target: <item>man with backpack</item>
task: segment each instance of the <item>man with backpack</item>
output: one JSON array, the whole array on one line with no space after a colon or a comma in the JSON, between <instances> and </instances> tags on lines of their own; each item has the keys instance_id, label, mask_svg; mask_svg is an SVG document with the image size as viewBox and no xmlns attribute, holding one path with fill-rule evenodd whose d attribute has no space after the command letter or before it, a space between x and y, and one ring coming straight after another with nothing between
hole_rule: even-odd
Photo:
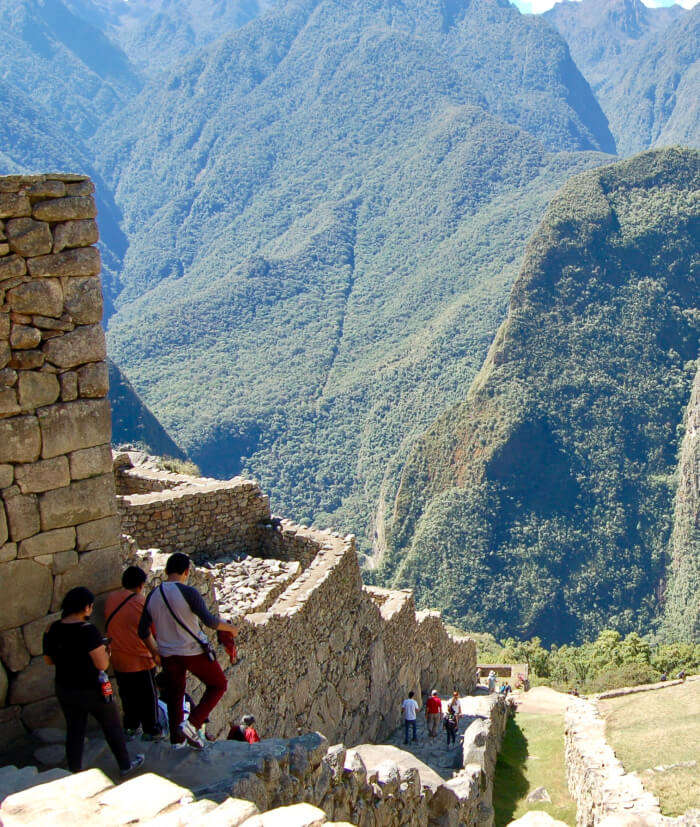
<instances>
[{"instance_id":1,"label":"man with backpack","mask_svg":"<svg viewBox=\"0 0 700 827\"><path fill-rule=\"evenodd\" d=\"M107 597L104 613L106 634L110 640L111 661L119 690L123 711L123 727L127 741L135 738L140 727L143 731L142 740L159 740L164 737L158 724L157 690L155 683L155 666L161 662L155 642L149 631L145 639L139 638L138 629L145 601L143 590L147 577L145 572L137 566L129 566L122 575L122 589L113 592Z\"/></svg>"},{"instance_id":2,"label":"man with backpack","mask_svg":"<svg viewBox=\"0 0 700 827\"><path fill-rule=\"evenodd\" d=\"M238 629L209 612L202 597L196 589L186 584L190 569L190 558L180 551L169 556L166 565L167 580L151 591L145 603L139 626L139 636L145 640L153 627L163 667L169 681L168 708L171 742L177 747L187 745L200 749L206 744L200 730L225 691L228 682L216 658L215 653L200 626L200 622L212 629L229 632L235 636ZM191 711L189 718L183 722L183 701L188 673L192 674L205 684L205 691L199 702Z\"/></svg>"}]
</instances>

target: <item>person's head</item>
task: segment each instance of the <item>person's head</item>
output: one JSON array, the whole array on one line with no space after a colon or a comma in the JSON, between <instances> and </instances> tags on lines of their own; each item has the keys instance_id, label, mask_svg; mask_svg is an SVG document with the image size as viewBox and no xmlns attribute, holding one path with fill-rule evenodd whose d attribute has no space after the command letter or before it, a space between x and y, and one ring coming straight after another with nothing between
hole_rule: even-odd
<instances>
[{"instance_id":1,"label":"person's head","mask_svg":"<svg viewBox=\"0 0 700 827\"><path fill-rule=\"evenodd\" d=\"M415 693L412 691L411 690L408 694L408 698L411 699L413 698Z\"/></svg>"},{"instance_id":2,"label":"person's head","mask_svg":"<svg viewBox=\"0 0 700 827\"><path fill-rule=\"evenodd\" d=\"M247 714L242 717L241 723L244 727L248 727L252 726L255 722L254 716L250 714Z\"/></svg>"},{"instance_id":3,"label":"person's head","mask_svg":"<svg viewBox=\"0 0 700 827\"><path fill-rule=\"evenodd\" d=\"M67 592L62 601L61 608L62 617L64 618L70 615L78 615L83 614L86 618L90 616L94 603L94 596L92 592L85 587L75 587Z\"/></svg>"},{"instance_id":4,"label":"person's head","mask_svg":"<svg viewBox=\"0 0 700 827\"><path fill-rule=\"evenodd\" d=\"M459 697L459 693L458 690L454 690L452 694L453 699L455 699Z\"/></svg>"},{"instance_id":5,"label":"person's head","mask_svg":"<svg viewBox=\"0 0 700 827\"><path fill-rule=\"evenodd\" d=\"M166 563L166 568L165 570L167 575L182 575L187 573L190 568L190 559L187 554L180 552L176 552L171 554Z\"/></svg>"},{"instance_id":6,"label":"person's head","mask_svg":"<svg viewBox=\"0 0 700 827\"><path fill-rule=\"evenodd\" d=\"M146 574L139 566L129 566L124 572L122 576L122 587L128 590L134 590L142 588L147 578Z\"/></svg>"},{"instance_id":7,"label":"person's head","mask_svg":"<svg viewBox=\"0 0 700 827\"><path fill-rule=\"evenodd\" d=\"M432 696L438 696L438 694L437 690L433 689L431 693Z\"/></svg>"}]
</instances>

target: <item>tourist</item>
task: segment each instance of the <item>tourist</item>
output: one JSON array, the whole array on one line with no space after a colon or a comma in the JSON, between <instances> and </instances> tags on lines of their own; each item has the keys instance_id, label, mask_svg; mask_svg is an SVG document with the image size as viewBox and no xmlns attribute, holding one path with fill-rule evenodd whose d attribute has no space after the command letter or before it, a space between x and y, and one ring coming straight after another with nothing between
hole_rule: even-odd
<instances>
[{"instance_id":1,"label":"tourist","mask_svg":"<svg viewBox=\"0 0 700 827\"><path fill-rule=\"evenodd\" d=\"M429 737L436 737L438 733L438 728L442 713L442 702L436 689L432 691L426 703L426 723Z\"/></svg>"},{"instance_id":2,"label":"tourist","mask_svg":"<svg viewBox=\"0 0 700 827\"><path fill-rule=\"evenodd\" d=\"M677 677L677 679L684 681L685 681L686 676L686 672L683 668L678 672Z\"/></svg>"},{"instance_id":3,"label":"tourist","mask_svg":"<svg viewBox=\"0 0 700 827\"><path fill-rule=\"evenodd\" d=\"M244 727L244 738L250 744L259 742L261 740L254 726L255 720L254 716L250 714L242 716L242 727Z\"/></svg>"},{"instance_id":4,"label":"tourist","mask_svg":"<svg viewBox=\"0 0 700 827\"><path fill-rule=\"evenodd\" d=\"M450 701L448 705L448 711L451 711L454 715L458 724L461 717L462 713L461 703L458 691L454 690Z\"/></svg>"},{"instance_id":5,"label":"tourist","mask_svg":"<svg viewBox=\"0 0 700 827\"><path fill-rule=\"evenodd\" d=\"M495 693L496 681L496 674L494 670L490 670L488 677L488 690L489 694Z\"/></svg>"},{"instance_id":6,"label":"tourist","mask_svg":"<svg viewBox=\"0 0 700 827\"><path fill-rule=\"evenodd\" d=\"M667 681L668 677L667 672L664 670L661 675L660 677L660 681L663 682Z\"/></svg>"},{"instance_id":7,"label":"tourist","mask_svg":"<svg viewBox=\"0 0 700 827\"><path fill-rule=\"evenodd\" d=\"M126 776L143 764L144 757L141 753L132 760L128 753L125 738L107 674L109 659L102 635L96 627L88 621L93 611L94 595L85 587L76 587L67 592L61 606L61 619L56 621L47 629L43 639L43 650L45 662L56 667L55 684L56 697L66 719L66 757L68 768L73 773L81 772L88 713L93 716L101 727L108 744L116 759L122 776Z\"/></svg>"},{"instance_id":8,"label":"tourist","mask_svg":"<svg viewBox=\"0 0 700 827\"><path fill-rule=\"evenodd\" d=\"M111 659L123 708L123 725L127 739L134 738L140 726L143 732L142 740L159 740L165 737L158 723L158 696L155 680L155 666L161 662L152 634L145 641L139 637L138 628L145 601L143 590L147 577L145 572L137 566L129 566L122 575L122 588L110 594L105 604L105 628L111 639Z\"/></svg>"},{"instance_id":9,"label":"tourist","mask_svg":"<svg viewBox=\"0 0 700 827\"><path fill-rule=\"evenodd\" d=\"M446 742L448 749L451 744L456 744L456 737L458 729L458 720L455 712L449 705L443 721L443 725L445 729L447 740Z\"/></svg>"},{"instance_id":10,"label":"tourist","mask_svg":"<svg viewBox=\"0 0 700 827\"><path fill-rule=\"evenodd\" d=\"M210 628L230 632L235 635L238 631L230 624L209 612L199 592L193 587L185 585L190 569L190 558L180 551L169 556L166 565L167 581L151 591L146 601L139 625L139 636L144 640L148 638L153 627L164 670L169 681L168 710L171 743L177 746L189 745L201 749L206 745L200 729L226 690L227 680L205 635L199 626L200 621ZM183 720L183 702L188 672L205 684L205 692L187 720Z\"/></svg>"},{"instance_id":11,"label":"tourist","mask_svg":"<svg viewBox=\"0 0 700 827\"><path fill-rule=\"evenodd\" d=\"M245 730L246 728L242 720L240 724L232 722L227 736L227 740L230 740L242 742L246 742Z\"/></svg>"},{"instance_id":12,"label":"tourist","mask_svg":"<svg viewBox=\"0 0 700 827\"><path fill-rule=\"evenodd\" d=\"M417 713L419 706L414 697L414 692L410 691L407 698L402 702L402 708L404 721L405 733L404 744L409 744L409 730L412 729L412 740L417 742L417 734L416 723Z\"/></svg>"}]
</instances>

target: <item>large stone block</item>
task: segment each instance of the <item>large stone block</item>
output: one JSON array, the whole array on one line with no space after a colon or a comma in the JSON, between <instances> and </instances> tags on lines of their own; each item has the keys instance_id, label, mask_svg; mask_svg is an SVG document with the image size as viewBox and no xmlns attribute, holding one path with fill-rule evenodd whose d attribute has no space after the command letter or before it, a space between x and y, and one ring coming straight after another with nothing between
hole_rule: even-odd
<instances>
[{"instance_id":1,"label":"large stone block","mask_svg":"<svg viewBox=\"0 0 700 827\"><path fill-rule=\"evenodd\" d=\"M39 533L19 543L17 558L22 559L46 555L50 555L75 549L76 545L76 529L72 526Z\"/></svg>"},{"instance_id":2,"label":"large stone block","mask_svg":"<svg viewBox=\"0 0 700 827\"><path fill-rule=\"evenodd\" d=\"M57 612L66 593L75 586L85 586L96 594L119 588L121 581L123 565L120 547L114 547L88 552L81 554L78 565L55 578L52 610Z\"/></svg>"},{"instance_id":3,"label":"large stone block","mask_svg":"<svg viewBox=\"0 0 700 827\"><path fill-rule=\"evenodd\" d=\"M95 218L97 213L94 199L90 196L69 196L67 197L47 200L36 203L32 213L34 217L43 221L56 222Z\"/></svg>"},{"instance_id":4,"label":"large stone block","mask_svg":"<svg viewBox=\"0 0 700 827\"><path fill-rule=\"evenodd\" d=\"M4 545L8 539L9 531L5 512L4 505L1 501L0 504L0 546L4 546Z\"/></svg>"},{"instance_id":5,"label":"large stone block","mask_svg":"<svg viewBox=\"0 0 700 827\"><path fill-rule=\"evenodd\" d=\"M84 276L94 276L99 274L101 266L99 250L94 247L87 247L67 250L63 252L29 259L27 262L30 273L34 278Z\"/></svg>"},{"instance_id":6,"label":"large stone block","mask_svg":"<svg viewBox=\"0 0 700 827\"><path fill-rule=\"evenodd\" d=\"M53 574L57 575L63 574L79 564L79 556L77 552L72 550L65 551L56 553L51 556L51 566Z\"/></svg>"},{"instance_id":7,"label":"large stone block","mask_svg":"<svg viewBox=\"0 0 700 827\"><path fill-rule=\"evenodd\" d=\"M18 380L19 404L24 411L31 411L52 404L60 397L60 385L57 376L51 373L30 371L21 373Z\"/></svg>"},{"instance_id":8,"label":"large stone block","mask_svg":"<svg viewBox=\"0 0 700 827\"><path fill-rule=\"evenodd\" d=\"M73 482L67 487L40 494L39 503L42 530L46 531L50 529L79 524L116 514L116 499L113 476L109 474L102 476Z\"/></svg>"},{"instance_id":9,"label":"large stone block","mask_svg":"<svg viewBox=\"0 0 700 827\"><path fill-rule=\"evenodd\" d=\"M16 751L24 745L26 746L28 737L27 732L19 716L19 707L13 707L0 710L0 752L6 760L16 755ZM7 715L3 713L12 713ZM3 811L3 818L5 814Z\"/></svg>"},{"instance_id":10,"label":"large stone block","mask_svg":"<svg viewBox=\"0 0 700 827\"><path fill-rule=\"evenodd\" d=\"M99 324L79 326L72 331L47 341L42 348L47 360L60 368L69 368L88 363L101 361L106 358L106 346L104 332Z\"/></svg>"},{"instance_id":11,"label":"large stone block","mask_svg":"<svg viewBox=\"0 0 700 827\"><path fill-rule=\"evenodd\" d=\"M93 194L95 191L95 187L91 180L87 179L66 184L66 194L72 196L87 196Z\"/></svg>"},{"instance_id":12,"label":"large stone block","mask_svg":"<svg viewBox=\"0 0 700 827\"><path fill-rule=\"evenodd\" d=\"M14 560L0 565L0 581L3 585L4 595L0 605L0 631L18 627L47 614L49 611L53 594L53 578L49 570L31 560Z\"/></svg>"},{"instance_id":13,"label":"large stone block","mask_svg":"<svg viewBox=\"0 0 700 827\"><path fill-rule=\"evenodd\" d=\"M0 547L0 563L8 562L17 558L17 543L8 542L1 546Z\"/></svg>"},{"instance_id":14,"label":"large stone block","mask_svg":"<svg viewBox=\"0 0 700 827\"><path fill-rule=\"evenodd\" d=\"M0 312L0 339L8 339L10 332L10 317L9 312Z\"/></svg>"},{"instance_id":15,"label":"large stone block","mask_svg":"<svg viewBox=\"0 0 700 827\"><path fill-rule=\"evenodd\" d=\"M0 193L0 219L16 217L30 216L32 212L31 205L29 198L22 194L14 193Z\"/></svg>"},{"instance_id":16,"label":"large stone block","mask_svg":"<svg viewBox=\"0 0 700 827\"><path fill-rule=\"evenodd\" d=\"M32 315L36 314L47 317L59 317L63 311L63 290L59 281L55 280L40 281L36 280L18 285L7 292L8 303L14 312Z\"/></svg>"},{"instance_id":17,"label":"large stone block","mask_svg":"<svg viewBox=\"0 0 700 827\"><path fill-rule=\"evenodd\" d=\"M23 635L20 629L10 629L0 633L0 658L8 669L13 672L19 672L27 666L30 661L30 655L25 644Z\"/></svg>"},{"instance_id":18,"label":"large stone block","mask_svg":"<svg viewBox=\"0 0 700 827\"><path fill-rule=\"evenodd\" d=\"M26 648L32 657L43 655L43 636L50 625L61 617L60 611L30 622L22 627L22 632Z\"/></svg>"},{"instance_id":19,"label":"large stone block","mask_svg":"<svg viewBox=\"0 0 700 827\"><path fill-rule=\"evenodd\" d=\"M10 344L13 349L29 350L34 349L42 342L42 336L41 331L29 325L15 324L12 328L10 339Z\"/></svg>"},{"instance_id":20,"label":"large stone block","mask_svg":"<svg viewBox=\"0 0 700 827\"><path fill-rule=\"evenodd\" d=\"M73 452L69 456L71 478L74 480L79 480L112 472L112 455L110 445L101 445L93 448L89 448Z\"/></svg>"},{"instance_id":21,"label":"large stone block","mask_svg":"<svg viewBox=\"0 0 700 827\"><path fill-rule=\"evenodd\" d=\"M16 392L14 388L0 388L0 417L8 417L18 414L21 410L18 401Z\"/></svg>"},{"instance_id":22,"label":"large stone block","mask_svg":"<svg viewBox=\"0 0 700 827\"><path fill-rule=\"evenodd\" d=\"M77 372L73 371L67 371L59 375L59 382L61 389L61 401L68 402L77 399L78 395L78 391Z\"/></svg>"},{"instance_id":23,"label":"large stone block","mask_svg":"<svg viewBox=\"0 0 700 827\"><path fill-rule=\"evenodd\" d=\"M17 416L7 420L0 420L0 463L13 463L32 462L38 459L41 451L41 434L37 418L33 416Z\"/></svg>"},{"instance_id":24,"label":"large stone block","mask_svg":"<svg viewBox=\"0 0 700 827\"><path fill-rule=\"evenodd\" d=\"M17 350L13 352L8 364L12 369L20 371L29 370L33 370L39 368L44 364L45 358L44 354L38 350Z\"/></svg>"},{"instance_id":25,"label":"large stone block","mask_svg":"<svg viewBox=\"0 0 700 827\"><path fill-rule=\"evenodd\" d=\"M78 373L79 393L81 397L94 398L102 398L107 395L109 388L109 380L107 364L103 361L85 365L78 369Z\"/></svg>"},{"instance_id":26,"label":"large stone block","mask_svg":"<svg viewBox=\"0 0 700 827\"><path fill-rule=\"evenodd\" d=\"M58 180L43 180L32 185L27 191L27 195L33 198L59 198L66 195L66 184Z\"/></svg>"},{"instance_id":27,"label":"large stone block","mask_svg":"<svg viewBox=\"0 0 700 827\"><path fill-rule=\"evenodd\" d=\"M69 485L71 480L68 459L64 456L59 456L54 458L26 464L18 465L15 470L15 482L23 494L32 493L39 493Z\"/></svg>"},{"instance_id":28,"label":"large stone block","mask_svg":"<svg viewBox=\"0 0 700 827\"><path fill-rule=\"evenodd\" d=\"M108 790L100 795L98 802L111 816L116 824L127 824L135 820L146 822L152 819L160 812L174 807L185 797L191 797L190 791L177 785L165 778L150 773L146 773L124 784Z\"/></svg>"},{"instance_id":29,"label":"large stone block","mask_svg":"<svg viewBox=\"0 0 700 827\"><path fill-rule=\"evenodd\" d=\"M24 258L14 254L9 256L3 256L0 260L0 284L11 279L20 278L26 274L26 263Z\"/></svg>"},{"instance_id":30,"label":"large stone block","mask_svg":"<svg viewBox=\"0 0 700 827\"><path fill-rule=\"evenodd\" d=\"M80 220L69 221L57 224L54 228L53 252L57 253L67 248L86 247L96 243L99 239L97 223L91 219L84 219Z\"/></svg>"},{"instance_id":31,"label":"large stone block","mask_svg":"<svg viewBox=\"0 0 700 827\"><path fill-rule=\"evenodd\" d=\"M55 669L45 663L42 657L34 657L28 666L19 673L11 683L9 694L9 703L23 705L48 698L54 694L54 681Z\"/></svg>"},{"instance_id":32,"label":"large stone block","mask_svg":"<svg viewBox=\"0 0 700 827\"><path fill-rule=\"evenodd\" d=\"M6 233L10 248L13 252L26 257L31 257L50 253L53 245L53 240L50 228L46 223L37 221L28 217L11 219L6 225Z\"/></svg>"},{"instance_id":33,"label":"large stone block","mask_svg":"<svg viewBox=\"0 0 700 827\"><path fill-rule=\"evenodd\" d=\"M41 427L42 449L42 458L48 458L99 445L109 444L111 437L111 420L109 403L105 400L77 400L72 402L58 404L42 409L38 413L38 421ZM3 458L0 447L0 462ZM2 427L0 421L0 437Z\"/></svg>"},{"instance_id":34,"label":"large stone block","mask_svg":"<svg viewBox=\"0 0 700 827\"><path fill-rule=\"evenodd\" d=\"M6 706L7 696L9 685L7 673L1 662L0 665L0 708L4 708Z\"/></svg>"},{"instance_id":35,"label":"large stone block","mask_svg":"<svg viewBox=\"0 0 700 827\"><path fill-rule=\"evenodd\" d=\"M87 522L77 526L77 549L80 551L91 551L115 545L119 543L120 533L120 520L118 515L114 515L103 519Z\"/></svg>"},{"instance_id":36,"label":"large stone block","mask_svg":"<svg viewBox=\"0 0 700 827\"><path fill-rule=\"evenodd\" d=\"M64 286L65 298L65 307L75 324L95 324L101 322L103 310L103 300L100 279L93 277L73 278L67 279Z\"/></svg>"},{"instance_id":37,"label":"large stone block","mask_svg":"<svg viewBox=\"0 0 700 827\"><path fill-rule=\"evenodd\" d=\"M58 702L55 697L49 697L23 706L21 710L21 719L26 728L31 731L40 728L65 728L65 719Z\"/></svg>"},{"instance_id":38,"label":"large stone block","mask_svg":"<svg viewBox=\"0 0 700 827\"><path fill-rule=\"evenodd\" d=\"M40 520L37 497L33 494L22 495L16 485L4 490L2 495L4 500L9 529L9 536L14 542L18 542L34 535L40 530Z\"/></svg>"},{"instance_id":39,"label":"large stone block","mask_svg":"<svg viewBox=\"0 0 700 827\"><path fill-rule=\"evenodd\" d=\"M10 360L12 355L8 340L0 340L0 369L4 369Z\"/></svg>"}]
</instances>

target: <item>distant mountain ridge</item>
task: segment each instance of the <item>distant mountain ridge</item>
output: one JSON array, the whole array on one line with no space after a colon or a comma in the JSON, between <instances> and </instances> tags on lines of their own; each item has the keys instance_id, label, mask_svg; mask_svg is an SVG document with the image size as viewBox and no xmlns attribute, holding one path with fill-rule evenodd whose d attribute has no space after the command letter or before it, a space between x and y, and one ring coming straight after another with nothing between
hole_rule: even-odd
<instances>
[{"instance_id":1,"label":"distant mountain ridge","mask_svg":"<svg viewBox=\"0 0 700 827\"><path fill-rule=\"evenodd\" d=\"M415 446L402 471L401 485L394 502L385 508L387 545L381 575L395 585L414 587L422 605L438 605L468 628L484 628L497 635L540 636L548 642L567 641L609 626L623 630L652 628L660 613L667 568L679 427L689 400L700 339L699 293L700 223L697 196L700 183L700 153L690 150L666 150L647 153L573 178L554 199L527 252L511 296L509 312L465 401L444 414Z\"/></svg>"}]
</instances>

